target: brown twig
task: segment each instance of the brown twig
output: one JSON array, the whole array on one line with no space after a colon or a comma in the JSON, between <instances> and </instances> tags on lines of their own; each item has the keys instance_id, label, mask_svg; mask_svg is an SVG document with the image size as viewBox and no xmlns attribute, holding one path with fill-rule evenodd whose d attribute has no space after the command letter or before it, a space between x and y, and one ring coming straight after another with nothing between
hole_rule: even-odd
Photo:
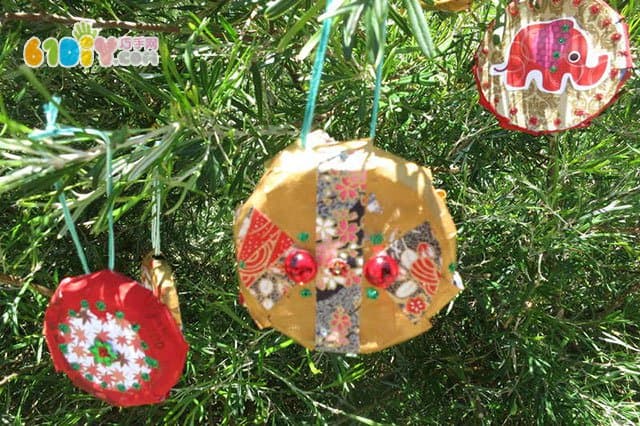
<instances>
[{"instance_id":1,"label":"brown twig","mask_svg":"<svg viewBox=\"0 0 640 426\"><path fill-rule=\"evenodd\" d=\"M177 33L181 31L177 26L160 24L144 23L139 23L127 21L110 21L99 19L91 19L73 16L66 17L62 15L38 13L16 12L7 12L0 15L0 23L12 21L46 22L72 25L79 22L85 22L89 23L96 28L119 28L133 30L170 33Z\"/></svg>"},{"instance_id":2,"label":"brown twig","mask_svg":"<svg viewBox=\"0 0 640 426\"><path fill-rule=\"evenodd\" d=\"M25 282L20 278L1 273L0 274L0 284L4 284L13 287L20 288L24 286ZM38 284L32 283L27 284L37 292L46 297L51 297L53 293L53 290Z\"/></svg>"},{"instance_id":3,"label":"brown twig","mask_svg":"<svg viewBox=\"0 0 640 426\"><path fill-rule=\"evenodd\" d=\"M472 133L461 136L451 149L447 155L447 157L451 157L458 152L463 150L476 140L475 138L479 136L483 133L490 130L495 126L491 125L488 125Z\"/></svg>"},{"instance_id":4,"label":"brown twig","mask_svg":"<svg viewBox=\"0 0 640 426\"><path fill-rule=\"evenodd\" d=\"M17 373L12 373L0 380L0 386L2 386L4 385L13 379L17 377L18 377Z\"/></svg>"},{"instance_id":5,"label":"brown twig","mask_svg":"<svg viewBox=\"0 0 640 426\"><path fill-rule=\"evenodd\" d=\"M621 308L624 305L626 298L633 294L640 292L640 282L639 282L632 285L620 293L601 313L600 318L602 318Z\"/></svg>"},{"instance_id":6,"label":"brown twig","mask_svg":"<svg viewBox=\"0 0 640 426\"><path fill-rule=\"evenodd\" d=\"M430 167L431 171L435 174L441 174L439 173L450 174L457 174L460 172L460 168L455 166L446 167L444 166L432 166L434 167Z\"/></svg>"}]
</instances>

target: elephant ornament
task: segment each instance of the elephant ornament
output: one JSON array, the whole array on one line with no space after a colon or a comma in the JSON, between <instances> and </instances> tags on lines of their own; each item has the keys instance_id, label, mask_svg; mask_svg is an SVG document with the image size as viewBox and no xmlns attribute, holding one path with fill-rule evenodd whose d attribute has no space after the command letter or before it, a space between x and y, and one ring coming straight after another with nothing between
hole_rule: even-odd
<instances>
[{"instance_id":1,"label":"elephant ornament","mask_svg":"<svg viewBox=\"0 0 640 426\"><path fill-rule=\"evenodd\" d=\"M623 17L604 0L512 0L501 15L489 24L476 52L473 73L479 93L479 103L495 116L502 128L539 135L586 127L600 114L614 102L626 81L631 77L633 66L628 27Z\"/></svg>"},{"instance_id":2,"label":"elephant ornament","mask_svg":"<svg viewBox=\"0 0 640 426\"><path fill-rule=\"evenodd\" d=\"M610 55L607 53L596 55L586 33L569 17L550 21L534 23L524 27L517 33L509 48L506 63L491 66L490 71L491 75L501 75L508 90L527 90L534 81L540 91L557 94L564 92L568 81L578 90L586 90L598 85L607 74L610 64Z\"/></svg>"}]
</instances>

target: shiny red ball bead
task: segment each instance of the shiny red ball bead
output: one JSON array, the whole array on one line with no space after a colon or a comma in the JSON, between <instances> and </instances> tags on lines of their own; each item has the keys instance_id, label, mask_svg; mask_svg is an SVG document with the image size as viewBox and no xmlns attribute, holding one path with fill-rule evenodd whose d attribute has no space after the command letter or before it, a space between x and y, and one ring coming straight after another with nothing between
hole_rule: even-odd
<instances>
[{"instance_id":1,"label":"shiny red ball bead","mask_svg":"<svg viewBox=\"0 0 640 426\"><path fill-rule=\"evenodd\" d=\"M297 284L302 284L307 283L313 279L317 272L317 265L315 259L307 250L297 249L287 255L285 262L285 270L289 278Z\"/></svg>"},{"instance_id":2,"label":"shiny red ball bead","mask_svg":"<svg viewBox=\"0 0 640 426\"><path fill-rule=\"evenodd\" d=\"M364 272L365 276L368 282L377 287L382 288L387 288L396 280L398 273L398 266L396 260L385 254L381 254L370 259L365 263Z\"/></svg>"}]
</instances>

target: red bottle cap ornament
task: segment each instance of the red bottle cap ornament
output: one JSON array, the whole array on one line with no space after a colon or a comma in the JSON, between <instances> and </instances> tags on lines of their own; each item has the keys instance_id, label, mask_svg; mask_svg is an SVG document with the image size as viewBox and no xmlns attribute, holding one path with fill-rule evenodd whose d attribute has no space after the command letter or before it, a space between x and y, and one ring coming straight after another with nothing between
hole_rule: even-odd
<instances>
[{"instance_id":1,"label":"red bottle cap ornament","mask_svg":"<svg viewBox=\"0 0 640 426\"><path fill-rule=\"evenodd\" d=\"M76 386L114 405L131 406L157 403L164 400L181 375L188 347L178 325L180 321L179 310L175 321L167 307L158 298L177 303L172 277L168 280L164 276L170 269L152 266L147 271L149 286L159 290L157 296L137 282L112 270L115 262L115 251L113 225L113 203L107 206L109 269L91 273L63 192L59 192L58 198L62 206L65 220L86 274L62 280L52 297L45 313L44 334L56 370L64 372ZM102 139L105 147L106 181L106 194L108 199L112 194L113 182L111 141L106 133L98 130L65 127L62 134L88 133ZM54 136L60 128L56 123L60 98L54 97L54 101L44 106L48 129L31 133L30 138L37 139ZM171 284L172 291L163 292L159 286Z\"/></svg>"},{"instance_id":2,"label":"red bottle cap ornament","mask_svg":"<svg viewBox=\"0 0 640 426\"><path fill-rule=\"evenodd\" d=\"M388 255L383 254L379 254L368 260L365 265L364 272L366 279L375 286L381 288L387 288L396 280L398 273L398 266L396 261Z\"/></svg>"},{"instance_id":3,"label":"red bottle cap ornament","mask_svg":"<svg viewBox=\"0 0 640 426\"><path fill-rule=\"evenodd\" d=\"M506 9L504 23L491 23L477 52L474 73L480 95L480 103L497 117L502 127L536 135L589 126L590 122L613 102L624 83L631 75L632 62L628 29L624 19L603 0L523 0L511 2Z\"/></svg>"},{"instance_id":4,"label":"red bottle cap ornament","mask_svg":"<svg viewBox=\"0 0 640 426\"><path fill-rule=\"evenodd\" d=\"M285 262L285 270L289 278L294 282L298 284L303 284L307 283L313 279L317 272L317 267L316 262L312 255L307 250L296 249L287 255Z\"/></svg>"},{"instance_id":5,"label":"red bottle cap ornament","mask_svg":"<svg viewBox=\"0 0 640 426\"><path fill-rule=\"evenodd\" d=\"M44 333L56 370L64 372L76 386L111 404L123 407L157 403L164 400L181 375L186 357L188 346L169 310L153 293L126 276L109 270L64 279L57 288L45 313Z\"/></svg>"}]
</instances>

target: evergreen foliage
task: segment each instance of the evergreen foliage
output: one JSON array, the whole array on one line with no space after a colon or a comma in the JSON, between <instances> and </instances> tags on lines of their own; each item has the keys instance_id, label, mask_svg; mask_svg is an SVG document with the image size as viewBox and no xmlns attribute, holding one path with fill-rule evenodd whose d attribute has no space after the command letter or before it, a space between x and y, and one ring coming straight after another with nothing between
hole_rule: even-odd
<instances>
[{"instance_id":1,"label":"evergreen foliage","mask_svg":"<svg viewBox=\"0 0 640 426\"><path fill-rule=\"evenodd\" d=\"M53 22L4 20L0 27L0 422L8 424L379 424L640 424L640 81L637 70L617 102L586 129L540 138L503 130L480 105L471 70L475 49L487 25L504 6L478 0L470 13L427 12L435 56L426 59L412 32L404 1L391 2L376 145L433 169L437 186L447 189L450 209L459 230L459 270L468 288L437 317L430 333L374 355L349 356L310 352L275 331L259 331L238 301L231 227L235 208L252 192L267 160L296 139L302 121L313 48L324 1L297 0L266 17L266 2L122 0L3 2L2 10L172 25L180 32L161 34L159 67L26 68L22 63L22 45L31 36L62 38L71 34L71 26ZM157 165L166 190L162 228L163 250L174 266L190 353L183 377L165 404L129 409L113 408L74 388L66 377L54 372L41 331L47 300L40 286L53 289L63 277L83 273L57 204L54 182L62 178L93 270L106 267L104 148L90 136L62 137L53 144L26 140L29 131L45 126L41 105L57 93L63 98L58 123L114 131L117 270L138 277L139 261L150 248L152 177ZM317 109L316 128L324 127L337 140L367 135L373 84L371 21L364 18L354 27L346 12L330 43ZM629 24L636 63L640 36L639 0L611 0ZM110 27L101 34L121 36L127 31ZM131 34L160 35L146 30ZM9 275L21 278L11 286Z\"/></svg>"}]
</instances>

